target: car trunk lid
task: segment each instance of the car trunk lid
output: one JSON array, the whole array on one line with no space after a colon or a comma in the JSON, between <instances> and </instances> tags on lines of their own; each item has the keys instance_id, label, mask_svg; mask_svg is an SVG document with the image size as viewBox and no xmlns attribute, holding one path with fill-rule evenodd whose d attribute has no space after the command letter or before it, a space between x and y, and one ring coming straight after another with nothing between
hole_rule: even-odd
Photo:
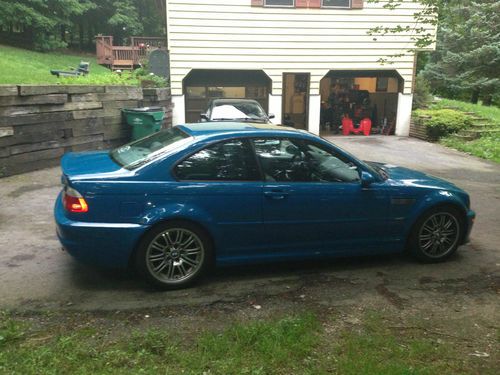
<instances>
[{"instance_id":1,"label":"car trunk lid","mask_svg":"<svg viewBox=\"0 0 500 375\"><path fill-rule=\"evenodd\" d=\"M91 152L69 153L62 158L61 165L63 176L70 180L77 177L87 177L99 174L99 175L104 174L112 173L122 170L121 166L112 159L108 151L95 151Z\"/></svg>"}]
</instances>

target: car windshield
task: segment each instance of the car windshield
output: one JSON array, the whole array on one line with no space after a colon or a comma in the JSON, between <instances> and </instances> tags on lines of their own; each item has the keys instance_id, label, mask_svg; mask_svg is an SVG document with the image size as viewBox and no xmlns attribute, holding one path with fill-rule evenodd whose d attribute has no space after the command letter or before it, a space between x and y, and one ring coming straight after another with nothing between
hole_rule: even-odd
<instances>
[{"instance_id":1,"label":"car windshield","mask_svg":"<svg viewBox=\"0 0 500 375\"><path fill-rule=\"evenodd\" d=\"M145 138L137 140L115 149L110 152L110 155L112 159L124 168L132 170L162 154L182 144L191 137L180 129L176 127L155 133Z\"/></svg>"},{"instance_id":2,"label":"car windshield","mask_svg":"<svg viewBox=\"0 0 500 375\"><path fill-rule=\"evenodd\" d=\"M215 103L212 109L211 116L211 121L252 121L267 122L267 116L261 106L256 102L236 102L232 103L222 102L220 103Z\"/></svg>"}]
</instances>

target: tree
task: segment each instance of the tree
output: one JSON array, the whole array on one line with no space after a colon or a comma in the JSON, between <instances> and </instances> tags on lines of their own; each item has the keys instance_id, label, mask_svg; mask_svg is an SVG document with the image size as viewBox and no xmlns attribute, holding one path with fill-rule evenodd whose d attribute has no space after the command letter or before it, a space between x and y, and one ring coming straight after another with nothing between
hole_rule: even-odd
<instances>
[{"instance_id":1,"label":"tree","mask_svg":"<svg viewBox=\"0 0 500 375\"><path fill-rule=\"evenodd\" d=\"M397 25L389 27L375 27L368 32L372 35L381 35L405 33L411 33L415 46L406 53L418 53L419 49L426 47L434 43L434 36L428 32L426 26L439 26L437 37L437 50L429 56L426 54L419 58L418 69L429 82L433 91L444 96L462 99L468 95L472 102L477 102L481 96L484 104L489 105L500 97L500 1L496 0L410 0L423 5L422 11L416 13L414 27ZM383 0L386 9L396 9L406 0ZM393 55L380 59L381 64L390 63L393 58L402 55ZM381 0L367 0L378 4Z\"/></svg>"},{"instance_id":2,"label":"tree","mask_svg":"<svg viewBox=\"0 0 500 375\"><path fill-rule=\"evenodd\" d=\"M140 22L138 8L136 2L132 0L122 0L113 2L113 6L116 11L107 23L113 27L113 35L117 38L121 38L133 35L141 35L143 32L143 24Z\"/></svg>"},{"instance_id":3,"label":"tree","mask_svg":"<svg viewBox=\"0 0 500 375\"><path fill-rule=\"evenodd\" d=\"M128 37L145 33L149 36L159 36L164 34L164 26L161 1L155 0L22 0L18 1L6 0L0 0L0 31L3 37L12 43L18 44L19 39L38 50L49 50L76 44L81 49L93 47L94 37L97 33L113 35L117 41Z\"/></svg>"},{"instance_id":4,"label":"tree","mask_svg":"<svg viewBox=\"0 0 500 375\"><path fill-rule=\"evenodd\" d=\"M60 38L60 34L66 29L63 29L71 24L71 17L74 15L82 14L92 7L92 2L85 0L25 0L21 2L4 0L0 0L0 27L12 30L14 27L22 30L27 37L31 39L35 49L46 50L66 46L64 38Z\"/></svg>"},{"instance_id":5,"label":"tree","mask_svg":"<svg viewBox=\"0 0 500 375\"><path fill-rule=\"evenodd\" d=\"M500 2L496 0L484 0L480 1L466 0L450 2L449 10L443 15L438 35L437 50L431 57L431 61L425 68L423 72L424 77L430 82L434 91L449 97L462 98L467 95L474 104L482 97L484 105L490 105L500 90Z\"/></svg>"},{"instance_id":6,"label":"tree","mask_svg":"<svg viewBox=\"0 0 500 375\"><path fill-rule=\"evenodd\" d=\"M382 27L382 26L371 28L368 32L369 35L382 36L389 34L393 34L410 33L415 47L408 49L407 53L416 53L418 50L429 46L435 42L434 34L428 31L429 26L434 27L438 26L439 15L443 13L442 11L448 2L448 0L410 0L412 2L422 5L422 9L414 14L414 24L405 26L399 25ZM367 0L370 3L384 3L383 8L394 10L409 0ZM405 54L390 55L378 60L382 64L392 63L393 59Z\"/></svg>"}]
</instances>

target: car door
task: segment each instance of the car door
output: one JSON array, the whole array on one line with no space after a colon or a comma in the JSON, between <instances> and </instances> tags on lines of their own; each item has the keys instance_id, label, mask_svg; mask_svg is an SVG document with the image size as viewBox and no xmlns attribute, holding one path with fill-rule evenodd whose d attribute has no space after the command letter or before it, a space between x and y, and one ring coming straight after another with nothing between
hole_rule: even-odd
<instances>
[{"instance_id":1,"label":"car door","mask_svg":"<svg viewBox=\"0 0 500 375\"><path fill-rule=\"evenodd\" d=\"M388 206L388 196L383 184L364 189L361 184L358 166L351 160L332 149L311 141L289 138L266 138L252 140L265 179L262 203L263 227L262 235L272 252L290 256L299 255L319 255L329 253L336 253L369 252L383 241L386 231L386 217Z\"/></svg>"},{"instance_id":2,"label":"car door","mask_svg":"<svg viewBox=\"0 0 500 375\"><path fill-rule=\"evenodd\" d=\"M249 255L258 242L259 235L261 228L261 209L262 181L253 151L248 140L238 139L232 139L209 145L185 158L176 165L173 170L176 180L174 192L181 195L184 206L189 208L187 215L195 215L200 216L200 220L208 225L216 243L218 261L225 262L230 262Z\"/></svg>"}]
</instances>

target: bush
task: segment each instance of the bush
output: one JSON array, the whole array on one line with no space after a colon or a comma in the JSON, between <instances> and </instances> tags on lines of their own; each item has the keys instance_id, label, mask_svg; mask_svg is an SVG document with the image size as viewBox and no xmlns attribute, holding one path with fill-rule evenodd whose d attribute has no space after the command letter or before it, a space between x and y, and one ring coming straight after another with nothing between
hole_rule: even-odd
<instances>
[{"instance_id":1,"label":"bush","mask_svg":"<svg viewBox=\"0 0 500 375\"><path fill-rule=\"evenodd\" d=\"M427 108L431 103L433 98L431 94L429 83L423 78L424 77L420 75L416 77L414 94L413 99L413 110L418 109Z\"/></svg>"},{"instance_id":2,"label":"bush","mask_svg":"<svg viewBox=\"0 0 500 375\"><path fill-rule=\"evenodd\" d=\"M432 109L430 110L418 110L414 111L414 115L421 118L421 121L425 126L429 135L434 138L440 138L447 135L455 133L471 125L471 121L470 117L459 111L451 109Z\"/></svg>"},{"instance_id":3,"label":"bush","mask_svg":"<svg viewBox=\"0 0 500 375\"><path fill-rule=\"evenodd\" d=\"M52 51L58 49L62 49L67 47L67 43L64 42L52 35L48 35L44 33L36 33L34 39L34 48L36 51L45 52Z\"/></svg>"},{"instance_id":4,"label":"bush","mask_svg":"<svg viewBox=\"0 0 500 375\"><path fill-rule=\"evenodd\" d=\"M90 85L126 85L148 87L168 87L168 81L162 77L157 76L152 73L148 73L146 69L140 68L133 71L124 71L120 73L116 72L111 72L104 74L94 75L91 73L85 76L76 76L62 77L59 79L59 83L64 84Z\"/></svg>"},{"instance_id":5,"label":"bush","mask_svg":"<svg viewBox=\"0 0 500 375\"><path fill-rule=\"evenodd\" d=\"M75 85L125 85L138 86L140 83L138 79L130 72L125 71L120 74L115 72L111 72L104 74L93 74L91 73L85 76L76 76L62 77L59 79L59 83L64 84Z\"/></svg>"}]
</instances>

